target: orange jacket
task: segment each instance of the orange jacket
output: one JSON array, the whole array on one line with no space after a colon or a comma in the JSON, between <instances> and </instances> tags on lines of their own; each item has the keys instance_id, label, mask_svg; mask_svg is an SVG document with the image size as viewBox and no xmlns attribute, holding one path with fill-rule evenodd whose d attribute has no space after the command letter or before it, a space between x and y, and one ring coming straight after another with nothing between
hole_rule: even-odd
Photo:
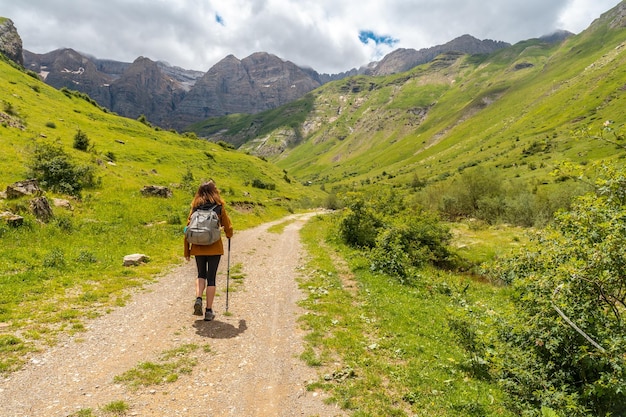
<instances>
[{"instance_id":1,"label":"orange jacket","mask_svg":"<svg viewBox=\"0 0 626 417\"><path fill-rule=\"evenodd\" d=\"M185 237L184 240L184 254L185 258L189 258L192 255L224 255L224 247L221 239L210 245L202 245L190 244ZM221 206L220 223L228 239L230 239L233 235L233 229L231 221L227 214L224 206ZM189 225L190 220L193 209L189 212L187 225Z\"/></svg>"}]
</instances>

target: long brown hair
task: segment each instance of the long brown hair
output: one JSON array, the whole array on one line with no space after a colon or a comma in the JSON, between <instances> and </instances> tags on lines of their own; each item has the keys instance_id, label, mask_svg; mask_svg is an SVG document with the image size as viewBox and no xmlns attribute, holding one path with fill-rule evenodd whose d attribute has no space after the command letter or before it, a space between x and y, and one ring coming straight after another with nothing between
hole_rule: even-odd
<instances>
[{"instance_id":1,"label":"long brown hair","mask_svg":"<svg viewBox=\"0 0 626 417\"><path fill-rule=\"evenodd\" d=\"M200 185L193 199L191 204L192 208L198 207L206 203L211 203L215 204L224 205L224 202L220 195L219 191L213 181L209 181Z\"/></svg>"}]
</instances>

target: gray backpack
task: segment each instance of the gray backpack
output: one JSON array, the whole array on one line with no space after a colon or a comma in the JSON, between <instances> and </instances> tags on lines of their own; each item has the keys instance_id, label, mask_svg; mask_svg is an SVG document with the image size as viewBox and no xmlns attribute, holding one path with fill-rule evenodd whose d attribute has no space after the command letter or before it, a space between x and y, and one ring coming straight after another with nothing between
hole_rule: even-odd
<instances>
[{"instance_id":1,"label":"gray backpack","mask_svg":"<svg viewBox=\"0 0 626 417\"><path fill-rule=\"evenodd\" d=\"M207 210L199 209L194 211L191 216L189 224L185 229L185 236L188 242L197 245L210 245L221 239L219 216L214 210L216 204Z\"/></svg>"}]
</instances>

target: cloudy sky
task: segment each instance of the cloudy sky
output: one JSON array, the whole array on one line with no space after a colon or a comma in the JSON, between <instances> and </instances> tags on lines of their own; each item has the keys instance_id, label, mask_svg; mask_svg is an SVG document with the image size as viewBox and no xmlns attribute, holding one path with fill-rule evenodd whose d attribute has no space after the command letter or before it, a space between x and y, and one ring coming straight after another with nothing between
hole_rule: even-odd
<instances>
[{"instance_id":1,"label":"cloudy sky","mask_svg":"<svg viewBox=\"0 0 626 417\"><path fill-rule=\"evenodd\" d=\"M492 39L511 43L548 34L558 29L579 33L604 12L619 4L618 0L107 0L0 0L0 15L13 21L22 39L24 49L39 54L66 47L101 58L130 62L141 56L189 69L205 71L230 53L242 59L257 51L268 52L302 66L308 66L320 72L337 73L375 61L397 48L421 49L444 43L464 34L470 34L480 39Z\"/></svg>"}]
</instances>

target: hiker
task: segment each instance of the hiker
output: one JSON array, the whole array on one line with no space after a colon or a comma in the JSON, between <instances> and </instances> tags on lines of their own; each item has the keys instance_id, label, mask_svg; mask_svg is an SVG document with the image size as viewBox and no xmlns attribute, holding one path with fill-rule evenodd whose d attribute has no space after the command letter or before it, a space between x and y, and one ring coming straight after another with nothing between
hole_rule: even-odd
<instances>
[{"instance_id":1,"label":"hiker","mask_svg":"<svg viewBox=\"0 0 626 417\"><path fill-rule=\"evenodd\" d=\"M215 316L212 307L216 289L216 275L221 256L225 253L221 238L214 243L207 245L190 244L185 237L184 244L184 255L187 262L193 254L197 265L196 298L193 311L194 315L202 316L203 294L206 289L206 308L204 314L204 321L211 321ZM212 208L218 214L221 226L229 240L233 235L233 227L224 207L224 202L213 180L200 185L192 201L187 224L189 225L192 213L197 210L208 210Z\"/></svg>"}]
</instances>

